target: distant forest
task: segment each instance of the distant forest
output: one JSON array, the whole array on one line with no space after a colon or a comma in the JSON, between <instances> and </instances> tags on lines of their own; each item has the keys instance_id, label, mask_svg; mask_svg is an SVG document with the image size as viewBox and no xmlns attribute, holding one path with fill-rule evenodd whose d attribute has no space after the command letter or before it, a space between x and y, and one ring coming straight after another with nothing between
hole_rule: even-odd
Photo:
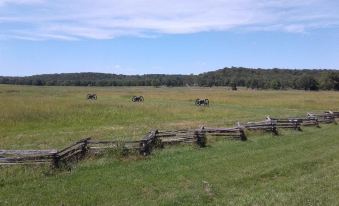
<instances>
[{"instance_id":1,"label":"distant forest","mask_svg":"<svg viewBox=\"0 0 339 206\"><path fill-rule=\"evenodd\" d=\"M23 77L4 77L0 76L0 84L30 85L43 86L157 86L179 87L188 86L200 86L204 87L221 86L237 86L255 89L273 89L277 90L286 89L313 90L339 90L339 70L303 70L281 69L252 69L240 67L232 67L195 75L166 75L160 74L138 75L123 75L99 73L74 73L52 74L38 75Z\"/></svg>"}]
</instances>

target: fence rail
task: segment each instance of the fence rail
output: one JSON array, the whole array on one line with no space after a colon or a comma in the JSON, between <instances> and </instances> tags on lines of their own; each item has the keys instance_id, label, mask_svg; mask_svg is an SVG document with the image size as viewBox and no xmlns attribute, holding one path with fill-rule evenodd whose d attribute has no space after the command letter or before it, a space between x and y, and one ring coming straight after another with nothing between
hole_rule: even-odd
<instances>
[{"instance_id":1,"label":"fence rail","mask_svg":"<svg viewBox=\"0 0 339 206\"><path fill-rule=\"evenodd\" d=\"M85 138L59 151L55 149L47 150L0 150L0 165L31 164L52 164L56 167L60 167L61 164L71 161L77 161L85 157L88 152L99 153L108 149L116 149L120 148L126 151L133 150L144 156L150 155L155 148L162 148L167 145L184 144L189 144L196 145L200 147L206 147L207 139L211 137L223 139L228 139L246 141L247 137L245 134L245 130L273 132L271 133L278 135L278 129L292 129L301 131L301 126L314 126L319 127L319 123L336 123L336 118L339 118L339 112L328 111L320 114L308 113L306 117L294 118L287 118L283 119L267 117L264 121L250 122L243 124L238 123L236 127L228 128L216 128L202 127L198 129L186 129L165 131L153 130L139 140L128 141L104 140L93 140L90 138Z\"/></svg>"},{"instance_id":2,"label":"fence rail","mask_svg":"<svg viewBox=\"0 0 339 206\"><path fill-rule=\"evenodd\" d=\"M57 152L57 150L0 150L0 165L4 165L23 164L32 164L32 163L36 164L51 163L53 159L53 157Z\"/></svg>"}]
</instances>

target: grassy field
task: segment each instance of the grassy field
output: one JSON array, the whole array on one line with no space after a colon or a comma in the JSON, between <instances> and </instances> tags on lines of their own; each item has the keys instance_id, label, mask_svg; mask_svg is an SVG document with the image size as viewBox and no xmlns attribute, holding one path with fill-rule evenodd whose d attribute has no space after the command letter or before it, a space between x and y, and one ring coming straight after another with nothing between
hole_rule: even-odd
<instances>
[{"instance_id":1,"label":"grassy field","mask_svg":"<svg viewBox=\"0 0 339 206\"><path fill-rule=\"evenodd\" d=\"M302 132L284 131L282 136L251 134L248 142L221 141L210 143L207 148L199 149L187 146L181 146L159 151L146 159L132 158L118 159L108 155L96 160L90 159L75 165L71 171L54 171L44 166L0 167L0 205L207 205L339 205L339 125L327 125L320 128L307 128ZM243 90L235 92L220 88L134 88L58 87L36 87L0 85L0 149L40 149L53 148L60 149L81 138L89 136L96 139L139 139L151 129L196 128L203 125L212 126L233 126L236 121L244 122L263 119L268 114L275 117L303 116L309 111L339 110L339 92L270 91L257 91ZM194 106L194 100L198 97L210 99L210 108L199 108ZM146 101L142 104L132 103L130 99L134 95L143 95ZM98 101L89 101L85 99L87 93L97 93Z\"/></svg>"}]
</instances>

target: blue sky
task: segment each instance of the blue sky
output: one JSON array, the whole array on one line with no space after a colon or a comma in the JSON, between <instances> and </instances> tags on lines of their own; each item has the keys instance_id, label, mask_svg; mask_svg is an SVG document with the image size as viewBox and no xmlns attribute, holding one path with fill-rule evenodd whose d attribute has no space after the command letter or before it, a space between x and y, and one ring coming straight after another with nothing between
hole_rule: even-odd
<instances>
[{"instance_id":1,"label":"blue sky","mask_svg":"<svg viewBox=\"0 0 339 206\"><path fill-rule=\"evenodd\" d=\"M322 68L339 69L339 2L331 0L242 0L202 0L198 1L188 0L126 0L122 1L106 0L0 0L0 75L19 76L47 73L82 72L100 72L130 74L159 73L176 74L200 73L228 66L241 66L255 68Z\"/></svg>"}]
</instances>

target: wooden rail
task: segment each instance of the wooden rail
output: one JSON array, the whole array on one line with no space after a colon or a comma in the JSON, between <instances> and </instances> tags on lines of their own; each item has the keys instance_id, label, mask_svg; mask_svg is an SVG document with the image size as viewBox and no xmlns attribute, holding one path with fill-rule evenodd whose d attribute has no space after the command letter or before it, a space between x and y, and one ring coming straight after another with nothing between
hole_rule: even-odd
<instances>
[{"instance_id":1,"label":"wooden rail","mask_svg":"<svg viewBox=\"0 0 339 206\"><path fill-rule=\"evenodd\" d=\"M240 126L236 127L230 128L204 128L205 133L211 136L218 137L220 137L230 139L245 141L247 140L247 138L244 131L244 128Z\"/></svg>"},{"instance_id":2,"label":"wooden rail","mask_svg":"<svg viewBox=\"0 0 339 206\"><path fill-rule=\"evenodd\" d=\"M183 144L192 144L194 141L194 130L192 130L186 129L188 130L184 130L166 131L158 131L156 135L157 137L161 142L162 146L168 145Z\"/></svg>"},{"instance_id":3,"label":"wooden rail","mask_svg":"<svg viewBox=\"0 0 339 206\"><path fill-rule=\"evenodd\" d=\"M296 130L301 131L301 127L300 126L302 122L300 120L296 119L286 119L272 118L269 116L267 116L266 119L267 121L271 121L276 127L277 128L289 129L293 129Z\"/></svg>"},{"instance_id":4,"label":"wooden rail","mask_svg":"<svg viewBox=\"0 0 339 206\"><path fill-rule=\"evenodd\" d=\"M331 113L336 117L334 118L339 118L339 112L335 112L329 111L329 113Z\"/></svg>"},{"instance_id":5,"label":"wooden rail","mask_svg":"<svg viewBox=\"0 0 339 206\"><path fill-rule=\"evenodd\" d=\"M36 155L52 155L58 152L54 149L51 150L0 150L0 156L5 155Z\"/></svg>"},{"instance_id":6,"label":"wooden rail","mask_svg":"<svg viewBox=\"0 0 339 206\"><path fill-rule=\"evenodd\" d=\"M32 163L36 164L51 163L53 159L53 156L58 152L55 150L0 150L0 165L24 164L32 164Z\"/></svg>"},{"instance_id":7,"label":"wooden rail","mask_svg":"<svg viewBox=\"0 0 339 206\"><path fill-rule=\"evenodd\" d=\"M338 118L338 114L339 112L335 112L329 111L327 112L326 112L319 114L312 113L308 113L307 116L309 118L318 119L316 120L320 123L327 124L336 123L336 118Z\"/></svg>"},{"instance_id":8,"label":"wooden rail","mask_svg":"<svg viewBox=\"0 0 339 206\"><path fill-rule=\"evenodd\" d=\"M289 120L296 121L300 122L300 126L308 127L311 126L320 127L319 123L317 119L318 118L313 118L305 117L303 118L288 118Z\"/></svg>"},{"instance_id":9,"label":"wooden rail","mask_svg":"<svg viewBox=\"0 0 339 206\"><path fill-rule=\"evenodd\" d=\"M254 122L249 122L245 124L244 123L244 128L251 131L261 131L270 132L277 135L278 133L277 127L275 122L270 120L264 120L266 121Z\"/></svg>"}]
</instances>

